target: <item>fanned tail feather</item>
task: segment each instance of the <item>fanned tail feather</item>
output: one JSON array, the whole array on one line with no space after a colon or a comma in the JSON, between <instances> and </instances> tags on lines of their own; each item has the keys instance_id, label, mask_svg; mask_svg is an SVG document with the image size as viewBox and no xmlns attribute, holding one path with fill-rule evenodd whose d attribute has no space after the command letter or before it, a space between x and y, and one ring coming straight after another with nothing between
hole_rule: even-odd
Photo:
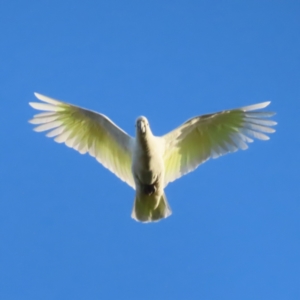
<instances>
[{"instance_id":1,"label":"fanned tail feather","mask_svg":"<svg viewBox=\"0 0 300 300\"><path fill-rule=\"evenodd\" d=\"M149 222L153 222L158 221L164 218L166 218L172 214L172 212L170 208L165 194L163 194L157 204L157 201L155 201L154 197L150 197L146 195L142 195L136 196L131 217L137 221L146 223Z\"/></svg>"}]
</instances>

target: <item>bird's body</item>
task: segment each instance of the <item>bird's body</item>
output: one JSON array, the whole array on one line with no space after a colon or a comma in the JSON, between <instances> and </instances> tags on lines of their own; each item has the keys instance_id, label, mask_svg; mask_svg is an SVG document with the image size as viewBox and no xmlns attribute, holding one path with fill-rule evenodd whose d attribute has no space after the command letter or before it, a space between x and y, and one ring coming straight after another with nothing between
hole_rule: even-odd
<instances>
[{"instance_id":1,"label":"bird's body","mask_svg":"<svg viewBox=\"0 0 300 300\"><path fill-rule=\"evenodd\" d=\"M39 94L35 94L37 98L46 103L29 103L33 108L47 112L36 114L30 122L38 125L34 131L49 131L46 136L55 138L56 142L63 143L83 154L88 153L133 188L136 192L132 215L137 221L146 222L156 221L168 217L171 213L164 190L168 183L173 181L191 171L210 158L215 158L230 152L234 152L239 149L245 150L254 138L265 140L270 139L263 133L271 133L276 131L269 126L275 126L276 122L265 119L271 117L274 113L256 111L267 106L271 102L266 102L231 110L227 110L212 114L194 117L166 135L159 137L153 135L148 120L144 117L139 117L136 122L136 137L132 138L104 115L47 97Z\"/></svg>"},{"instance_id":2,"label":"bird's body","mask_svg":"<svg viewBox=\"0 0 300 300\"><path fill-rule=\"evenodd\" d=\"M150 219L160 219L164 217L166 213L171 214L166 198L164 195L164 163L162 153L164 153L164 143L162 139L153 135L149 125L148 120L144 117L140 117L136 123L136 137L133 151L132 168L132 173L135 181L136 193L135 202L132 214L132 218L146 222ZM150 211L152 215L148 215ZM155 212L157 216L154 216Z\"/></svg>"}]
</instances>

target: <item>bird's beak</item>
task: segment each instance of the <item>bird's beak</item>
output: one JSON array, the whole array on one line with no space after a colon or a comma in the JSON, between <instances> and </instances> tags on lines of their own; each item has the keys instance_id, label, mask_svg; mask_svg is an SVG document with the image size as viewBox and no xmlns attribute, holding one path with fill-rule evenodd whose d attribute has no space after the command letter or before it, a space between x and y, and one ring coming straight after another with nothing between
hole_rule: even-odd
<instances>
[{"instance_id":1,"label":"bird's beak","mask_svg":"<svg viewBox=\"0 0 300 300\"><path fill-rule=\"evenodd\" d=\"M140 132L144 134L146 131L146 126L144 122L140 121L139 123L138 121L138 128Z\"/></svg>"}]
</instances>

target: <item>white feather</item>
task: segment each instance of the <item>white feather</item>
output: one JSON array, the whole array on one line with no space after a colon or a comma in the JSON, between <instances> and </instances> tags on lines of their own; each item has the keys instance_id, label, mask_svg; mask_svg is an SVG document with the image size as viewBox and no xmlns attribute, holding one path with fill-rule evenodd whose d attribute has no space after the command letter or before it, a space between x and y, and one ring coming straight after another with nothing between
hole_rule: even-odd
<instances>
[{"instance_id":1,"label":"white feather","mask_svg":"<svg viewBox=\"0 0 300 300\"><path fill-rule=\"evenodd\" d=\"M33 102L29 103L36 110L46 111L35 115L29 122L38 126L33 129L37 131L48 131L46 136L52 138L58 143L63 143L67 146L76 150L82 154L88 153L104 166L136 190L136 200L132 214L133 218L143 222L155 221L167 217L171 214L163 189L168 183L192 171L200 165L211 158L217 158L228 153L234 152L240 149L245 150L254 139L269 140L268 134L276 132L271 126L277 125L275 121L265 119L271 117L276 113L257 111L268 106L271 102L265 102L236 109L196 117L189 120L163 137L155 137L152 133L146 118L141 116L137 121L137 139L131 137L104 115L35 93L35 96L44 103ZM151 186L153 183L157 184L154 196L144 196L143 191L143 185Z\"/></svg>"}]
</instances>

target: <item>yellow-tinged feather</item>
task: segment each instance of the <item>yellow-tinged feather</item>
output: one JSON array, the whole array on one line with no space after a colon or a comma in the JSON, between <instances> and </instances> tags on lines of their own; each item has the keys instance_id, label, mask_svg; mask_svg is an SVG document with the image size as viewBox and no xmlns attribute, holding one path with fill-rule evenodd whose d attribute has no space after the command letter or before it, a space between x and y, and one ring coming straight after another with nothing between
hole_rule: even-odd
<instances>
[{"instance_id":1,"label":"yellow-tinged feather","mask_svg":"<svg viewBox=\"0 0 300 300\"><path fill-rule=\"evenodd\" d=\"M47 112L36 114L30 123L39 125L33 130L38 131L47 131L47 137L54 137L54 140L59 143L64 143L68 146L78 151L82 154L88 153L98 160L102 164L135 189L133 177L131 171L131 156L132 138L128 135L105 116L76 106L59 101L37 93L34 95L40 100L47 103L38 103L34 102L29 104L34 108L38 110L46 111Z\"/></svg>"},{"instance_id":2,"label":"yellow-tinged feather","mask_svg":"<svg viewBox=\"0 0 300 300\"><path fill-rule=\"evenodd\" d=\"M211 158L216 158L227 153L236 151L240 149L244 150L248 148L247 143L254 142L251 137L262 140L266 140L270 138L264 133L272 133L276 131L269 127L278 124L271 120L264 119L275 115L271 112L257 112L256 110L264 108L268 106L270 102L261 103L240 108L196 117L189 120L163 137L166 145L164 154L165 172L165 186L170 182L193 170L202 163Z\"/></svg>"}]
</instances>

